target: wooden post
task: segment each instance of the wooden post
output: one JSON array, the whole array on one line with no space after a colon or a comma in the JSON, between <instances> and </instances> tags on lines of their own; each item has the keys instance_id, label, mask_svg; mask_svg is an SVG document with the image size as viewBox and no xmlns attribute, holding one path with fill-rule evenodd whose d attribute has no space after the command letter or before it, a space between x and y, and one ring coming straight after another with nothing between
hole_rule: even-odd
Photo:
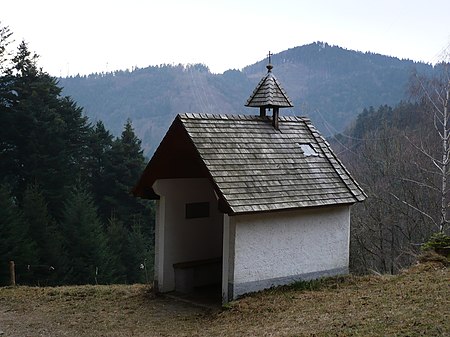
<instances>
[{"instance_id":1,"label":"wooden post","mask_svg":"<svg viewBox=\"0 0 450 337\"><path fill-rule=\"evenodd\" d=\"M10 261L9 263L10 275L10 285L12 286L16 286L15 268L15 264L14 261Z\"/></svg>"},{"instance_id":2,"label":"wooden post","mask_svg":"<svg viewBox=\"0 0 450 337\"><path fill-rule=\"evenodd\" d=\"M264 107L260 107L260 117L265 117L266 115L266 108Z\"/></svg>"},{"instance_id":3,"label":"wooden post","mask_svg":"<svg viewBox=\"0 0 450 337\"><path fill-rule=\"evenodd\" d=\"M273 107L273 118L272 122L273 126L276 130L279 130L279 107Z\"/></svg>"}]
</instances>

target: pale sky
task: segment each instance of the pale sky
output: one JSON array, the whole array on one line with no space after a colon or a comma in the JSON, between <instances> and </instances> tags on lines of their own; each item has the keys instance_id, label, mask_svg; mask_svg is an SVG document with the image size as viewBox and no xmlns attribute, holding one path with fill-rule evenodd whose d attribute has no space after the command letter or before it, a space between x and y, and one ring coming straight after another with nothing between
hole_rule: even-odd
<instances>
[{"instance_id":1,"label":"pale sky","mask_svg":"<svg viewBox=\"0 0 450 337\"><path fill-rule=\"evenodd\" d=\"M228 69L239 69L265 58L269 51L277 53L290 48L319 41L358 51L367 51L434 64L441 60L445 51L450 52L450 0L215 0L76 0L0 0L0 22L10 28L16 41L24 40L29 43L29 49L40 55L39 65L52 76L62 76L129 69L136 66L143 68L151 65L172 64L205 63L213 73L221 73Z\"/></svg>"}]
</instances>

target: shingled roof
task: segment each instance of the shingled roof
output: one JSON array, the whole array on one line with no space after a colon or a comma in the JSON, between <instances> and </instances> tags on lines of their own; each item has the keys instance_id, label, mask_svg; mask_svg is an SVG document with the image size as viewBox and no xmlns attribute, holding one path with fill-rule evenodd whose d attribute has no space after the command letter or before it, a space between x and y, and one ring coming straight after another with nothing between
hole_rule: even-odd
<instances>
[{"instance_id":1,"label":"shingled roof","mask_svg":"<svg viewBox=\"0 0 450 337\"><path fill-rule=\"evenodd\" d=\"M275 129L271 123L271 117L232 115L184 114L178 115L148 165L133 192L137 197L158 198L151 187L157 179L170 178L187 178L202 177L209 178L225 213L237 214L342 204L351 204L365 199L365 194L332 151L329 145L307 118L290 116L279 117L279 128Z\"/></svg>"},{"instance_id":2,"label":"shingled roof","mask_svg":"<svg viewBox=\"0 0 450 337\"><path fill-rule=\"evenodd\" d=\"M283 88L277 79L271 71L273 67L270 63L267 67L268 71L267 75L262 78L247 101L245 106L252 107L281 107L279 108L293 107L293 104Z\"/></svg>"}]
</instances>

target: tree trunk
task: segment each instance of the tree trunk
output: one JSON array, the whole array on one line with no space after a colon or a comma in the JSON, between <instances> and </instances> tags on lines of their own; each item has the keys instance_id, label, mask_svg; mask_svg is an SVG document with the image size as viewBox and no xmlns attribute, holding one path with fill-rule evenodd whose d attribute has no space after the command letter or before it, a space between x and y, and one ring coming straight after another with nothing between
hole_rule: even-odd
<instances>
[{"instance_id":1,"label":"tree trunk","mask_svg":"<svg viewBox=\"0 0 450 337\"><path fill-rule=\"evenodd\" d=\"M441 219L439 227L439 231L443 232L448 220L447 219L447 200L446 196L447 192L447 181L449 154L449 145L448 114L449 90L447 87L446 94L444 105L443 116L442 151L443 151L442 158L442 173L441 196Z\"/></svg>"}]
</instances>

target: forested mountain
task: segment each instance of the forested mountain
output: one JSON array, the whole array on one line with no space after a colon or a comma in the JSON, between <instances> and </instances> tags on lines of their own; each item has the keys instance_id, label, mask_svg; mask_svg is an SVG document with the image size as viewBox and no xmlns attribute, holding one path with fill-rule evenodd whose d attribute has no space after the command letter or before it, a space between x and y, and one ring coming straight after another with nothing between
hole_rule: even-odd
<instances>
[{"instance_id":1,"label":"forested mountain","mask_svg":"<svg viewBox=\"0 0 450 337\"><path fill-rule=\"evenodd\" d=\"M258 114L254 109L244 107L245 102L260 79L266 72L267 61L265 59L241 70L229 70L221 74L212 74L205 65L164 65L126 71L118 71L111 73L61 78L59 83L63 88L63 93L72 97L79 105L84 107L84 111L91 119L101 119L114 134L118 134L125 120L130 118L135 126L137 135L142 139L144 148L148 155L155 149L176 114L187 112L243 114ZM386 104L392 105L407 97L407 84L412 74L416 71L420 73L429 73L434 70L431 65L375 54L357 52L319 42L284 51L273 56L274 73L283 85L296 106L292 109L282 110L282 114L306 115L310 117L318 128L327 136L343 130L365 107Z\"/></svg>"}]
</instances>

